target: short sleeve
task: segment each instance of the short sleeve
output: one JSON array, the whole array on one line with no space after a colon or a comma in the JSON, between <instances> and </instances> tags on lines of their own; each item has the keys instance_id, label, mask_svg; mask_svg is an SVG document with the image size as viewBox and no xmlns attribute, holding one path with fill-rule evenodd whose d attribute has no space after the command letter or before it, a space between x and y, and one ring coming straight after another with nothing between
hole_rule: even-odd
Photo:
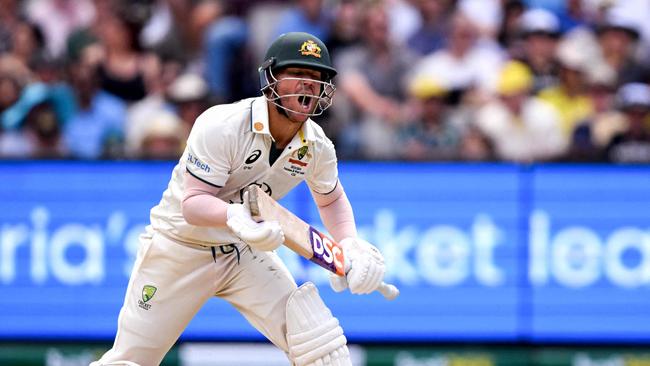
<instances>
[{"instance_id":1,"label":"short sleeve","mask_svg":"<svg viewBox=\"0 0 650 366\"><path fill-rule=\"evenodd\" d=\"M316 160L316 164L307 180L308 187L319 194L327 194L333 191L336 187L338 180L338 167L336 153L333 145L330 141L326 141Z\"/></svg>"},{"instance_id":2,"label":"short sleeve","mask_svg":"<svg viewBox=\"0 0 650 366\"><path fill-rule=\"evenodd\" d=\"M234 148L235 139L230 137L224 130L222 124L217 120L210 120L208 111L198 118L187 141L187 146L186 167L189 174L206 183L219 188L223 187L229 176Z\"/></svg>"}]
</instances>

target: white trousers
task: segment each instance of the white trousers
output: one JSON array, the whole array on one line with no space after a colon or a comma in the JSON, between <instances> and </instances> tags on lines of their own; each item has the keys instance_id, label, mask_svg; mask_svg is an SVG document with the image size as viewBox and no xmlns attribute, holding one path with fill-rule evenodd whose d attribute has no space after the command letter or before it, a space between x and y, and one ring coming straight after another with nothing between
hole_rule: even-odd
<instances>
[{"instance_id":1,"label":"white trousers","mask_svg":"<svg viewBox=\"0 0 650 366\"><path fill-rule=\"evenodd\" d=\"M158 365L191 320L207 300L213 296L217 296L229 302L256 328L278 347L287 353L285 308L288 297L296 288L295 280L275 253L256 251L241 245L239 263L236 252L225 255L216 247L216 259L209 248L191 247L174 241L158 232L151 237L144 234L140 239L140 246L128 285L124 303L118 318L118 329L113 347L94 365L119 364L129 362L141 365Z\"/></svg>"}]
</instances>

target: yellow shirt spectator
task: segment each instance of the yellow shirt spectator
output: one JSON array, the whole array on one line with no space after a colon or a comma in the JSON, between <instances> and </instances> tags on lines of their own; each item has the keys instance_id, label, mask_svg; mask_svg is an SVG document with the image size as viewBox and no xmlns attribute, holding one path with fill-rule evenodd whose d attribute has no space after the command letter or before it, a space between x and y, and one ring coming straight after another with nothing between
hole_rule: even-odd
<instances>
[{"instance_id":1,"label":"yellow shirt spectator","mask_svg":"<svg viewBox=\"0 0 650 366\"><path fill-rule=\"evenodd\" d=\"M559 113L561 120L561 128L567 139L571 136L576 125L591 116L594 111L594 107L591 100L586 95L576 95L572 96L566 93L564 89L560 87L551 87L541 90L538 97L554 107Z\"/></svg>"}]
</instances>

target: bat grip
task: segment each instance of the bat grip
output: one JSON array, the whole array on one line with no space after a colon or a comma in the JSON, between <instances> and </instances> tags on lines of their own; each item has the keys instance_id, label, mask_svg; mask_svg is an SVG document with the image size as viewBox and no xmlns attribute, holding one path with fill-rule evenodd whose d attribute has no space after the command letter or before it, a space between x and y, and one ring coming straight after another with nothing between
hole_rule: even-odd
<instances>
[{"instance_id":1,"label":"bat grip","mask_svg":"<svg viewBox=\"0 0 650 366\"><path fill-rule=\"evenodd\" d=\"M381 293L387 300L394 300L400 293L399 289L396 286L391 284L387 284L386 282L382 282L376 290L377 291ZM349 272L350 266L349 261L345 261L345 273Z\"/></svg>"},{"instance_id":2,"label":"bat grip","mask_svg":"<svg viewBox=\"0 0 650 366\"><path fill-rule=\"evenodd\" d=\"M387 300L394 300L400 293L399 289L396 286L382 282L377 289Z\"/></svg>"}]
</instances>

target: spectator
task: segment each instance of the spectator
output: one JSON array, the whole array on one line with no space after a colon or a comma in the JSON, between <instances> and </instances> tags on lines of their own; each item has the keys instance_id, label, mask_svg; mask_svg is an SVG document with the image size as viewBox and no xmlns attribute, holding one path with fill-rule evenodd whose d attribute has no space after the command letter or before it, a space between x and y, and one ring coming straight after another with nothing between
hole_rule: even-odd
<instances>
[{"instance_id":1,"label":"spectator","mask_svg":"<svg viewBox=\"0 0 650 366\"><path fill-rule=\"evenodd\" d=\"M26 158L60 158L66 156L66 150L61 135L61 119L53 105L49 88L44 84L34 84L32 87L24 90L19 100L1 115L2 124L5 131L0 137L0 156L4 157L25 159Z\"/></svg>"},{"instance_id":2,"label":"spectator","mask_svg":"<svg viewBox=\"0 0 650 366\"><path fill-rule=\"evenodd\" d=\"M555 159L564 153L567 147L567 141L560 128L559 117L553 108L532 95L533 76L529 68L521 62L511 61L506 64L500 73L497 89L499 98L487 104L478 110L476 118L476 127L490 138L494 145L499 159L511 161L526 162Z\"/></svg>"},{"instance_id":3,"label":"spectator","mask_svg":"<svg viewBox=\"0 0 650 366\"><path fill-rule=\"evenodd\" d=\"M230 76L234 70L234 60L242 61L241 51L246 39L246 26L241 19L227 14L228 10L227 3L220 0L185 1L181 0L158 0L152 10L152 15L144 25L139 35L140 40L145 48L155 53L160 58L162 75L167 78L173 70L172 80L181 73L188 72L196 73L209 80L212 93L223 99L230 99L233 90L239 85L232 81ZM160 80L163 82L155 84L156 90L150 90L150 94L163 94L170 80Z\"/></svg>"},{"instance_id":4,"label":"spectator","mask_svg":"<svg viewBox=\"0 0 650 366\"><path fill-rule=\"evenodd\" d=\"M20 94L20 98L8 97L15 102L9 106L5 106L2 115L2 125L9 137L5 142L5 148L10 145L14 147L4 150L5 155L20 155L46 157L62 156L66 153L60 136L62 128L69 119L74 110L74 99L71 88L65 83L61 63L43 52L43 42L39 31L35 26L22 22L15 23L11 51L0 56L0 74L11 74ZM25 146L21 147L12 144L7 141L22 141Z\"/></svg>"},{"instance_id":5,"label":"spectator","mask_svg":"<svg viewBox=\"0 0 650 366\"><path fill-rule=\"evenodd\" d=\"M471 22L476 28L480 42L485 43L496 43L496 36L498 32L499 21L502 16L502 0L456 0L456 9L470 20Z\"/></svg>"},{"instance_id":6,"label":"spectator","mask_svg":"<svg viewBox=\"0 0 650 366\"><path fill-rule=\"evenodd\" d=\"M184 140L181 122L176 114L166 111L164 111L154 117L146 127L140 143L138 157L142 159L167 160L173 159L176 160L182 152L183 144Z\"/></svg>"},{"instance_id":7,"label":"spectator","mask_svg":"<svg viewBox=\"0 0 650 366\"><path fill-rule=\"evenodd\" d=\"M33 62L37 59L45 59L46 52L44 48L45 47L42 31L36 26L26 22L18 22L13 29L11 45L11 49L8 54L14 57L23 64L29 66L33 66ZM52 59L50 56L48 59Z\"/></svg>"},{"instance_id":8,"label":"spectator","mask_svg":"<svg viewBox=\"0 0 650 366\"><path fill-rule=\"evenodd\" d=\"M421 19L413 0L362 0L361 2L363 7L372 6L373 2L381 1L387 13L388 21L389 36L392 42L402 45L406 44L407 40L421 27Z\"/></svg>"},{"instance_id":9,"label":"spectator","mask_svg":"<svg viewBox=\"0 0 650 366\"><path fill-rule=\"evenodd\" d=\"M290 7L281 15L274 33L276 37L284 33L297 31L310 33L327 43L328 43L328 36L330 32L331 15L326 12L323 6L323 0L294 0L294 5Z\"/></svg>"},{"instance_id":10,"label":"spectator","mask_svg":"<svg viewBox=\"0 0 650 366\"><path fill-rule=\"evenodd\" d=\"M623 113L626 124L625 130L614 137L607 148L607 156L609 161L619 163L650 163L650 88L647 84L635 83L629 83L621 87L617 94L617 101L618 109Z\"/></svg>"},{"instance_id":11,"label":"spectator","mask_svg":"<svg viewBox=\"0 0 650 366\"><path fill-rule=\"evenodd\" d=\"M565 9L566 10L557 15L560 21L560 27L562 34L580 27L588 27L591 20L587 5L586 5L584 0L567 0Z\"/></svg>"},{"instance_id":12,"label":"spectator","mask_svg":"<svg viewBox=\"0 0 650 366\"><path fill-rule=\"evenodd\" d=\"M13 81L15 82L19 92L20 93L26 85L34 79L33 71L29 69L29 67L21 62L17 59L13 57L3 57L7 54L3 55L0 55L0 75L6 76L10 76Z\"/></svg>"},{"instance_id":13,"label":"spectator","mask_svg":"<svg viewBox=\"0 0 650 366\"><path fill-rule=\"evenodd\" d=\"M342 0L337 5L333 11L332 22L330 29L330 33L326 39L329 39L328 48L333 59L337 58L340 51L349 47L358 45L361 41L361 36L362 30L360 26L363 8L361 4L356 0Z\"/></svg>"},{"instance_id":14,"label":"spectator","mask_svg":"<svg viewBox=\"0 0 650 366\"><path fill-rule=\"evenodd\" d=\"M417 114L415 120L399 129L399 144L401 152L400 157L407 160L456 160L459 156L462 134L461 128L455 125L450 117L451 111L447 103L448 91L433 79L416 78L410 86L410 94L415 99Z\"/></svg>"},{"instance_id":15,"label":"spectator","mask_svg":"<svg viewBox=\"0 0 650 366\"><path fill-rule=\"evenodd\" d=\"M500 46L508 52L512 56L519 56L520 40L521 22L520 20L525 8L522 0L506 0L503 6L503 12L500 25L497 36L497 40Z\"/></svg>"},{"instance_id":16,"label":"spectator","mask_svg":"<svg viewBox=\"0 0 650 366\"><path fill-rule=\"evenodd\" d=\"M477 27L473 24L469 18L462 13L457 11L452 17L450 24L450 32L445 47L422 58L414 67L416 75L428 76L439 80L446 89L464 92L474 89L483 92L491 91L495 84L495 79L503 59L502 53L491 46L487 46L479 41L479 35Z\"/></svg>"},{"instance_id":17,"label":"spectator","mask_svg":"<svg viewBox=\"0 0 650 366\"><path fill-rule=\"evenodd\" d=\"M495 150L494 146L488 137L486 136L475 126L470 125L465 128L461 142L460 151L460 159L466 161L491 161L495 160Z\"/></svg>"},{"instance_id":18,"label":"spectator","mask_svg":"<svg viewBox=\"0 0 650 366\"><path fill-rule=\"evenodd\" d=\"M67 40L69 36L75 29L88 27L95 19L95 8L91 0L40 0L27 2L26 13L28 19L42 29L45 39L48 56L55 58L59 58L64 55Z\"/></svg>"},{"instance_id":19,"label":"spectator","mask_svg":"<svg viewBox=\"0 0 650 366\"><path fill-rule=\"evenodd\" d=\"M0 0L0 54L3 54L9 51L12 47L12 41L14 30L20 21L22 9L18 5L18 0Z\"/></svg>"},{"instance_id":20,"label":"spectator","mask_svg":"<svg viewBox=\"0 0 650 366\"><path fill-rule=\"evenodd\" d=\"M182 140L185 141L195 121L204 110L209 106L208 99L208 86L202 78L195 74L183 74L176 79L169 87L167 91L167 97L176 110L176 113L180 119L182 127Z\"/></svg>"},{"instance_id":21,"label":"spectator","mask_svg":"<svg viewBox=\"0 0 650 366\"><path fill-rule=\"evenodd\" d=\"M7 109L17 102L20 96L21 87L19 83L13 75L6 73L2 73L0 76L0 115ZM0 132L2 129L0 127Z\"/></svg>"},{"instance_id":22,"label":"spectator","mask_svg":"<svg viewBox=\"0 0 650 366\"><path fill-rule=\"evenodd\" d=\"M362 23L363 41L360 45L341 52L336 63L340 92L336 109L338 120L346 124L339 126L337 140L340 145L339 152L342 156L389 159L397 156L394 140L395 136L394 127L404 120L406 93L405 87L406 75L415 59L415 55L403 46L394 43L389 39L388 17L383 3L378 2L366 9Z\"/></svg>"},{"instance_id":23,"label":"spectator","mask_svg":"<svg viewBox=\"0 0 650 366\"><path fill-rule=\"evenodd\" d=\"M559 67L555 59L557 45L557 41L560 35L560 27L559 22L556 16L548 11L543 9L532 9L525 12L520 21L520 29L523 39L521 61L527 64L534 76L533 88L532 92L536 93L545 88L554 86L558 83Z\"/></svg>"},{"instance_id":24,"label":"spectator","mask_svg":"<svg viewBox=\"0 0 650 366\"><path fill-rule=\"evenodd\" d=\"M613 70L604 63L598 63L598 67L591 68L587 76L588 82L589 97L594 108L593 114L581 123L579 123L573 131L569 159L573 161L600 161L605 158L604 154L605 148L610 142L613 136L623 131L626 125L625 119L621 113L615 109L614 99L616 91L615 85L616 81L616 76Z\"/></svg>"},{"instance_id":25,"label":"spectator","mask_svg":"<svg viewBox=\"0 0 650 366\"><path fill-rule=\"evenodd\" d=\"M597 29L598 39L604 59L610 67L616 71L617 77L617 85L633 82L647 82L649 77L648 67L636 59L636 52L640 35L636 25L628 19L620 17L616 13L608 12L604 22L598 25Z\"/></svg>"},{"instance_id":26,"label":"spectator","mask_svg":"<svg viewBox=\"0 0 650 366\"><path fill-rule=\"evenodd\" d=\"M7 48L5 52L0 53L0 72L11 74L22 87L33 81L37 78L32 68L36 59L43 59L44 46L42 34L36 26L23 21L18 20L12 23L6 46Z\"/></svg>"},{"instance_id":27,"label":"spectator","mask_svg":"<svg viewBox=\"0 0 650 366\"><path fill-rule=\"evenodd\" d=\"M159 116L172 113L181 121L179 136L183 142L189 134L191 127L198 116L208 105L208 87L205 81L197 74L186 73L178 76L166 84L165 93L152 95L130 107L127 115L126 138L126 145L127 155L131 157L141 157L141 145L145 134L153 120Z\"/></svg>"},{"instance_id":28,"label":"spectator","mask_svg":"<svg viewBox=\"0 0 650 366\"><path fill-rule=\"evenodd\" d=\"M204 69L191 69L187 71L204 75L216 102L231 102L257 94L256 86L258 81L250 78L250 70L253 64L251 52L247 48L249 33L248 26L241 17L234 14L227 13L218 18L214 18L211 23L207 24L203 33L203 57ZM201 23L198 19L195 23L196 33L200 33ZM195 14L201 14L200 9L195 9ZM199 19L198 15L194 18Z\"/></svg>"},{"instance_id":29,"label":"spectator","mask_svg":"<svg viewBox=\"0 0 650 366\"><path fill-rule=\"evenodd\" d=\"M604 12L605 13L604 20L612 16L617 19L622 20L626 23L632 25L639 34L639 38L637 42L637 51L636 56L639 61L646 60L650 54L650 23L648 19L650 12L650 2L643 0L627 0L625 1L613 1L605 2L607 5Z\"/></svg>"},{"instance_id":30,"label":"spectator","mask_svg":"<svg viewBox=\"0 0 650 366\"><path fill-rule=\"evenodd\" d=\"M200 38L190 34L190 21L192 10L192 2L180 0L156 0L151 9L151 15L144 23L138 35L139 41L143 47L154 52L163 60L173 60L178 62L184 64L197 52L197 48L201 47ZM208 16L213 17L212 11L215 9L205 9ZM219 13L219 8L215 7Z\"/></svg>"},{"instance_id":31,"label":"spectator","mask_svg":"<svg viewBox=\"0 0 650 366\"><path fill-rule=\"evenodd\" d=\"M565 38L558 46L556 51L556 55L560 68L559 79L559 84L544 89L539 92L539 97L554 107L556 111L560 115L561 129L566 139L570 139L576 126L591 117L594 109L592 102L588 95L587 90L586 78L588 70L588 63L594 61L589 59L590 53L586 50L580 47L569 38Z\"/></svg>"},{"instance_id":32,"label":"spectator","mask_svg":"<svg viewBox=\"0 0 650 366\"><path fill-rule=\"evenodd\" d=\"M444 46L445 30L448 24L446 20L451 10L451 3L447 0L417 0L415 3L421 18L421 25L408 40L408 46L414 51L421 55L428 54L437 50Z\"/></svg>"},{"instance_id":33,"label":"spectator","mask_svg":"<svg viewBox=\"0 0 650 366\"><path fill-rule=\"evenodd\" d=\"M59 120L62 125L66 124L74 113L76 108L74 94L72 89L66 80L67 76L65 66L63 62L59 60L54 60L44 55L35 57L31 65L34 77L31 84L27 85L26 90L40 84L44 84L49 89L50 101L56 110Z\"/></svg>"},{"instance_id":34,"label":"spectator","mask_svg":"<svg viewBox=\"0 0 650 366\"><path fill-rule=\"evenodd\" d=\"M76 93L77 111L66 125L64 131L65 141L72 157L84 159L113 158L121 158L124 154L123 148L124 142L124 126L126 111L126 105L124 101L100 89L98 77L91 66L76 62L71 68L71 83Z\"/></svg>"},{"instance_id":35,"label":"spectator","mask_svg":"<svg viewBox=\"0 0 650 366\"><path fill-rule=\"evenodd\" d=\"M99 31L98 37L101 41L102 55L93 60L97 63L97 69L101 88L129 103L143 99L155 83L160 74L160 67L159 60L151 54L146 55L142 53L137 42L136 33L129 25L116 14L105 14L99 21L98 27Z\"/></svg>"}]
</instances>

